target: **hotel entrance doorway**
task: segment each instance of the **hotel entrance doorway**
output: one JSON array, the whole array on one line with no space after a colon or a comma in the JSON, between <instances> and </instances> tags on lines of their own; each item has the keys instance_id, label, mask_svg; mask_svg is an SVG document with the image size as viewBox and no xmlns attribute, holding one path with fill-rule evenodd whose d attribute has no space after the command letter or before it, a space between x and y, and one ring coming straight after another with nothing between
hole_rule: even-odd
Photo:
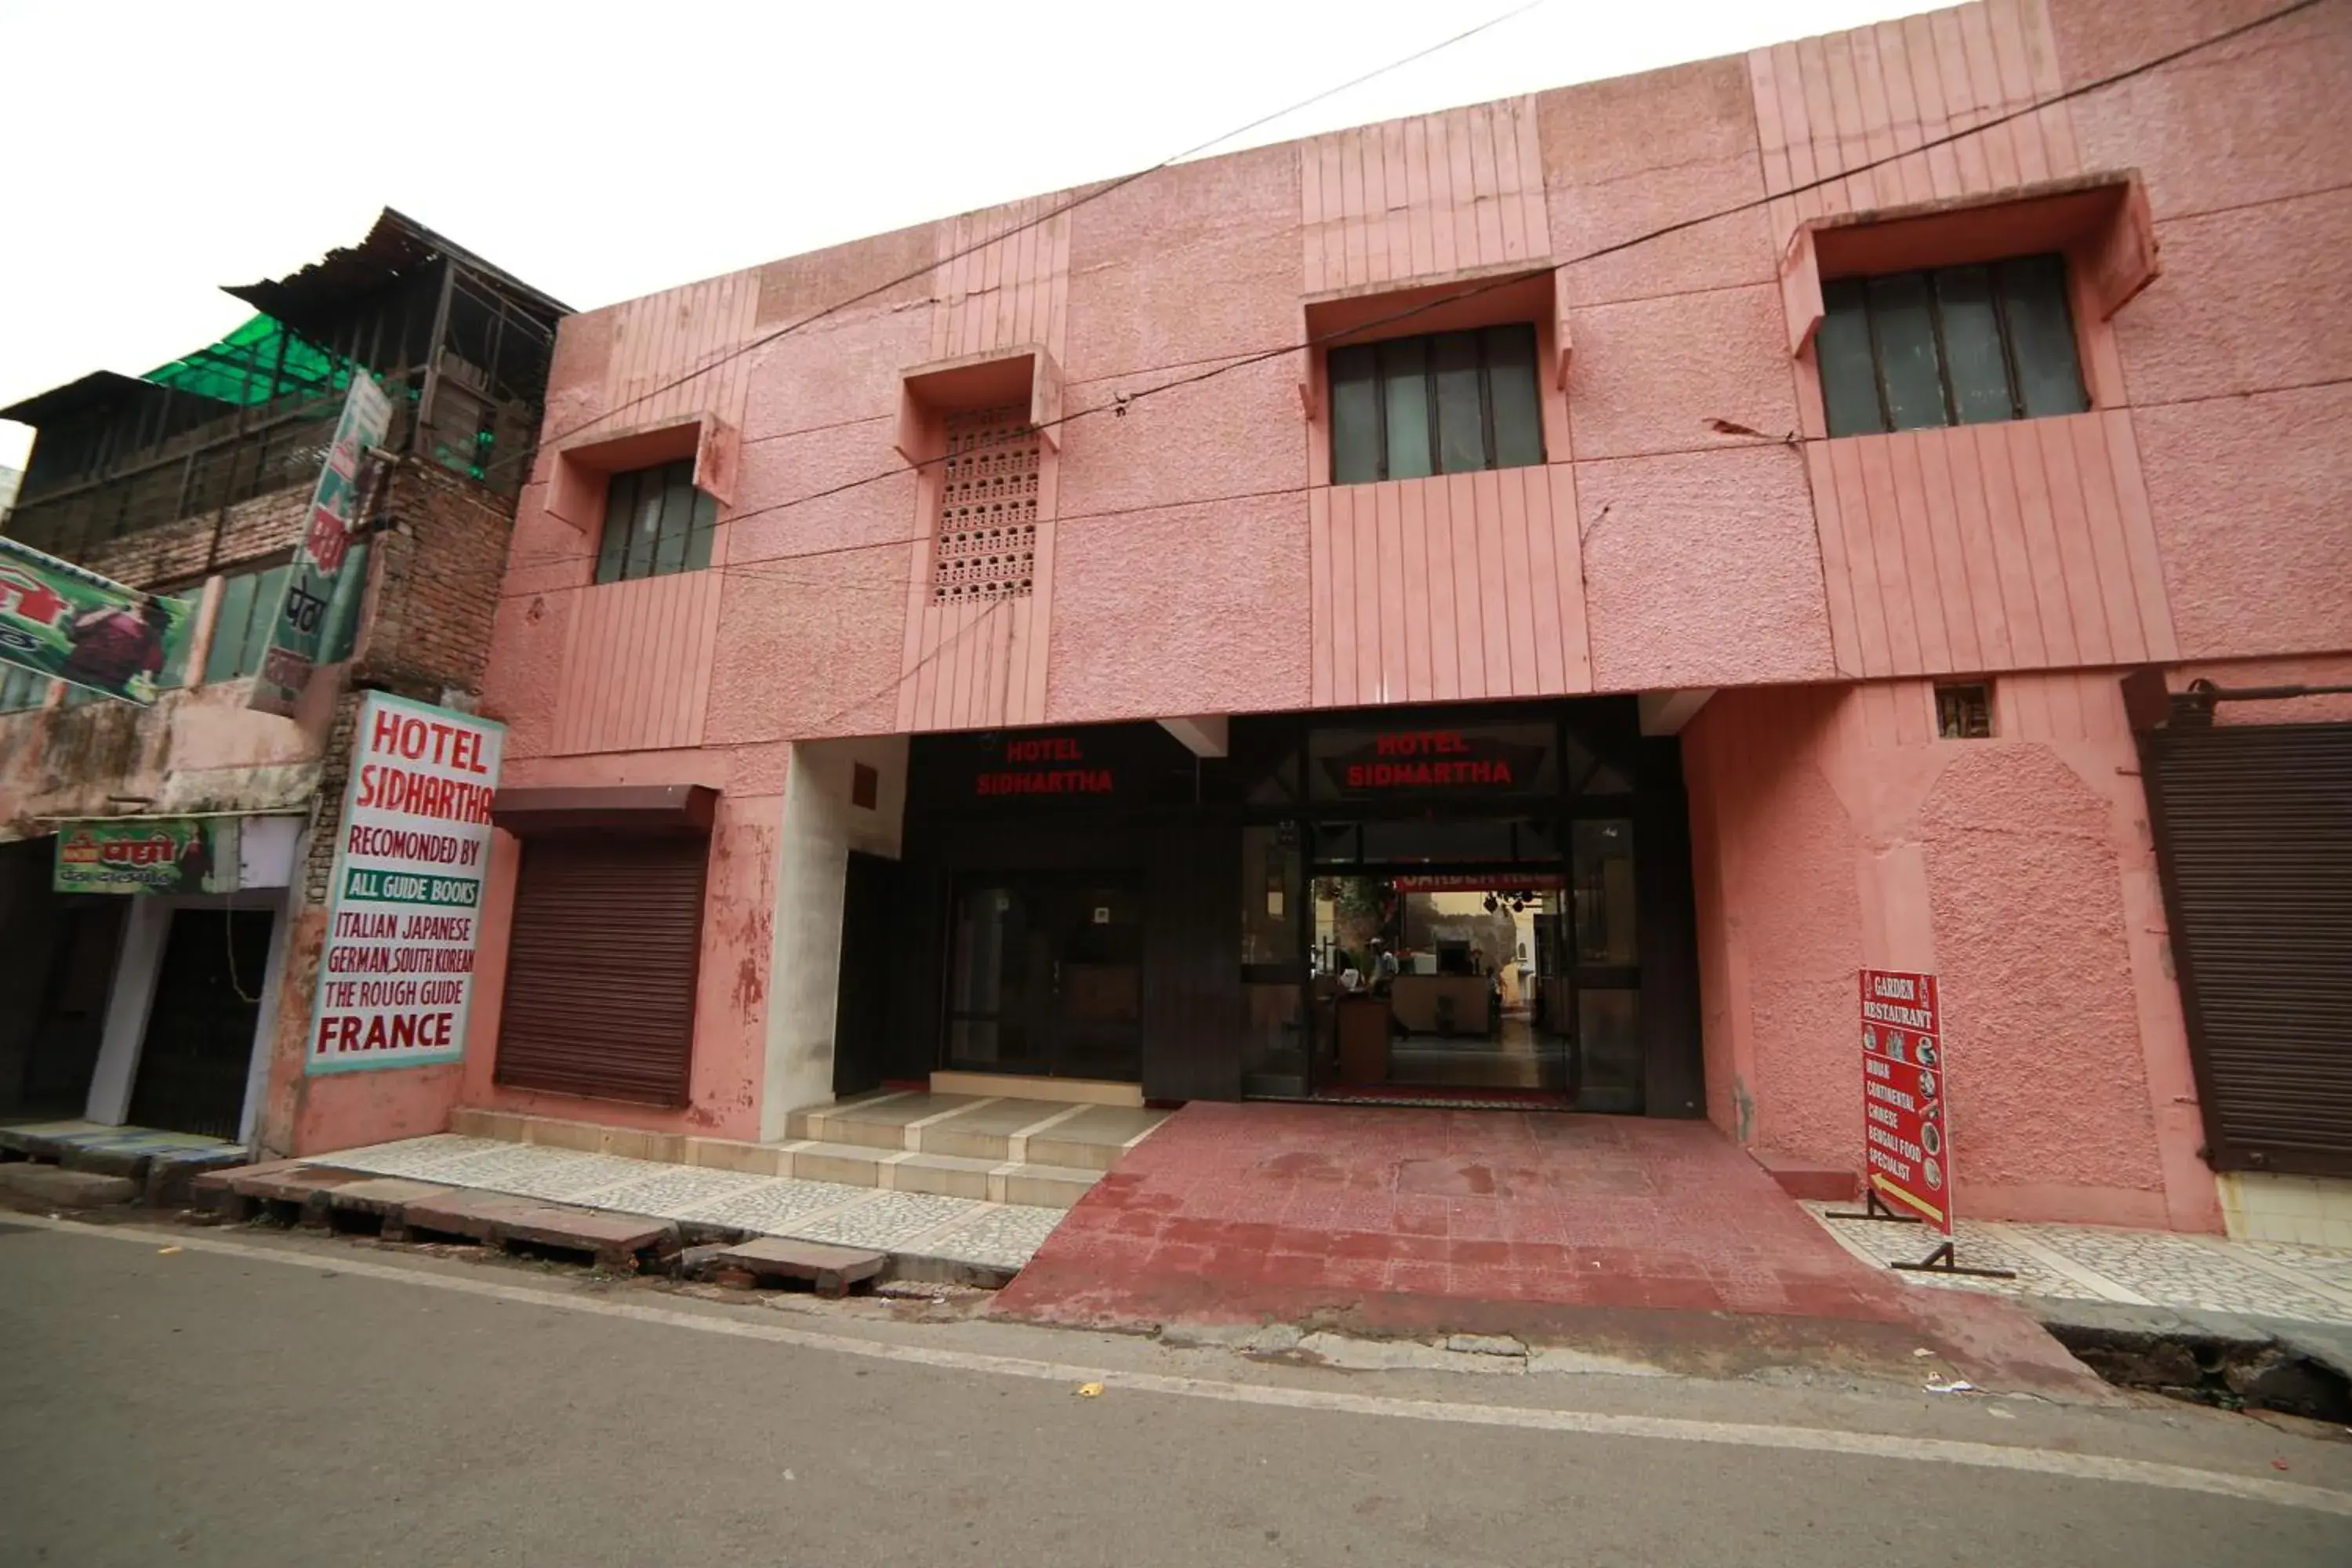
<instances>
[{"instance_id":1,"label":"hotel entrance doorway","mask_svg":"<svg viewBox=\"0 0 2352 1568\"><path fill-rule=\"evenodd\" d=\"M1141 1069L1144 934L1142 879L1114 874L973 874L959 879L954 898L949 979L947 1064L951 1069L1135 1081Z\"/></svg>"},{"instance_id":2,"label":"hotel entrance doorway","mask_svg":"<svg viewBox=\"0 0 2352 1568\"><path fill-rule=\"evenodd\" d=\"M1252 770L1285 787L1296 816L1244 827L1244 978L1248 1019L1244 1091L1275 1098L1506 1100L1618 1113L1690 1114L1695 1001L1688 985L1688 848L1678 828L1684 807L1670 745L1646 741L1618 703L1316 718L1300 726L1287 760L1270 743Z\"/></svg>"}]
</instances>

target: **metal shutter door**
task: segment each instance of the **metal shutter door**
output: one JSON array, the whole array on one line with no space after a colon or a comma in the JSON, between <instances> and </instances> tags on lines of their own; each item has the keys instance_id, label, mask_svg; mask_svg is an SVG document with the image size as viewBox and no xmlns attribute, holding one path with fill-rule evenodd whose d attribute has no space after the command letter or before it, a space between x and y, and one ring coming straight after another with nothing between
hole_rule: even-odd
<instances>
[{"instance_id":1,"label":"metal shutter door","mask_svg":"<svg viewBox=\"0 0 2352 1568\"><path fill-rule=\"evenodd\" d=\"M524 840L510 938L495 1078L503 1086L674 1107L687 1105L709 838L697 833L654 836L545 837Z\"/></svg>"},{"instance_id":2,"label":"metal shutter door","mask_svg":"<svg viewBox=\"0 0 2352 1568\"><path fill-rule=\"evenodd\" d=\"M2148 734L2149 793L2175 956L2199 1075L2210 1163L2217 1169L2352 1174L2352 724L2170 727Z\"/></svg>"}]
</instances>

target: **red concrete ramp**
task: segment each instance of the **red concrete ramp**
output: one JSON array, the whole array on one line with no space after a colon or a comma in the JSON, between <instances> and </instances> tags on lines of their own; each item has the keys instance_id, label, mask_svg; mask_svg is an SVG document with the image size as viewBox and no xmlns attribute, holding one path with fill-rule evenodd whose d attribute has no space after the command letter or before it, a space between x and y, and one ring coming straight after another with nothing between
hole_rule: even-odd
<instances>
[{"instance_id":1,"label":"red concrete ramp","mask_svg":"<svg viewBox=\"0 0 2352 1568\"><path fill-rule=\"evenodd\" d=\"M1538 1342L1609 1343L1675 1361L1678 1346L1720 1366L1726 1347L1821 1347L1896 1368L1923 1342L2013 1383L2080 1382L2081 1370L2011 1302L1910 1286L1848 1254L1756 1163L1707 1123L1535 1112L1202 1103L1174 1115L1091 1191L998 1300L1002 1316L1099 1328L1276 1321L1313 1322L1370 1333L1504 1332Z\"/></svg>"}]
</instances>

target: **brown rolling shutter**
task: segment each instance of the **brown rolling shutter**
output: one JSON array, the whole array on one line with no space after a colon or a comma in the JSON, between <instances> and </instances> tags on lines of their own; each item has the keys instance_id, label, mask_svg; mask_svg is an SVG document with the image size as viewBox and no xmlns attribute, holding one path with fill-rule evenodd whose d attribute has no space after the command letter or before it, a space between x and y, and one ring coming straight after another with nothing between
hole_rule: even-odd
<instances>
[{"instance_id":1,"label":"brown rolling shutter","mask_svg":"<svg viewBox=\"0 0 2352 1568\"><path fill-rule=\"evenodd\" d=\"M2352 724L2175 724L2146 735L2148 792L2175 956L2202 1101L2210 1162L2215 1168L2352 1175Z\"/></svg>"},{"instance_id":2,"label":"brown rolling shutter","mask_svg":"<svg viewBox=\"0 0 2352 1568\"><path fill-rule=\"evenodd\" d=\"M652 835L552 836L524 839L512 924L494 1079L500 1085L674 1107L687 1105L709 839L698 833Z\"/></svg>"}]
</instances>

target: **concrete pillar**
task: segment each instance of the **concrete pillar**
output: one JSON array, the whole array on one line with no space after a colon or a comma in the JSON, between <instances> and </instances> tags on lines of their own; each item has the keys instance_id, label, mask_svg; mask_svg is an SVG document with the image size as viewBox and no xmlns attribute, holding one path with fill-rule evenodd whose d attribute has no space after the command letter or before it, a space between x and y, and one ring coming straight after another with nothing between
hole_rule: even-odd
<instances>
[{"instance_id":1,"label":"concrete pillar","mask_svg":"<svg viewBox=\"0 0 2352 1568\"><path fill-rule=\"evenodd\" d=\"M795 743L789 758L781 830L761 1096L761 1138L780 1139L792 1110L831 1100L845 877L852 848L896 858L900 855L908 745L906 736ZM874 805L856 805L857 770L863 765L874 773Z\"/></svg>"}]
</instances>

